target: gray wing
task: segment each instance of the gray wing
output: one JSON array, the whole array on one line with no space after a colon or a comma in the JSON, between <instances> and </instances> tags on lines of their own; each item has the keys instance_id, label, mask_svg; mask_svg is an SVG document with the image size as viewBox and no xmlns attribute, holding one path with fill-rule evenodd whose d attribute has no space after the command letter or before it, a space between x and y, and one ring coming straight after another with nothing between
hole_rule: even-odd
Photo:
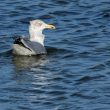
<instances>
[{"instance_id":1,"label":"gray wing","mask_svg":"<svg viewBox=\"0 0 110 110\"><path fill-rule=\"evenodd\" d=\"M47 53L45 47L39 43L37 42L30 41L27 39L22 39L21 41L24 45L24 46L37 54L46 54Z\"/></svg>"}]
</instances>

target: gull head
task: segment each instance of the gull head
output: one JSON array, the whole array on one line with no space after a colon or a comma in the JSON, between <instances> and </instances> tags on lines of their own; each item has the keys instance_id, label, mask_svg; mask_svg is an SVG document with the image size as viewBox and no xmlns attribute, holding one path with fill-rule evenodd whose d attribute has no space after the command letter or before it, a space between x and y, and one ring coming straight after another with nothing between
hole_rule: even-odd
<instances>
[{"instance_id":1,"label":"gull head","mask_svg":"<svg viewBox=\"0 0 110 110\"><path fill-rule=\"evenodd\" d=\"M47 24L41 20L34 20L30 21L31 28L32 26L33 28L34 29L40 30L49 29L55 29L55 26L51 24Z\"/></svg>"},{"instance_id":2,"label":"gull head","mask_svg":"<svg viewBox=\"0 0 110 110\"><path fill-rule=\"evenodd\" d=\"M41 20L34 20L30 21L29 31L30 37L30 41L33 41L41 43L43 45L44 45L44 41L45 35L43 34L42 33L43 30L46 29L55 29L55 26L51 24L47 24Z\"/></svg>"}]
</instances>

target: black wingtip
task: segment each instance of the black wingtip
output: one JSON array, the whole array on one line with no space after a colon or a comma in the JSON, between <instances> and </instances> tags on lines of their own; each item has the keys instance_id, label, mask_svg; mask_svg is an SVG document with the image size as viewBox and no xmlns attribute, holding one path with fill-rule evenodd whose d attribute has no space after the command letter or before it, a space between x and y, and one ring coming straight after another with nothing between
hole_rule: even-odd
<instances>
[{"instance_id":1,"label":"black wingtip","mask_svg":"<svg viewBox=\"0 0 110 110\"><path fill-rule=\"evenodd\" d=\"M14 44L20 44L21 42L21 37L19 36L17 36L14 41Z\"/></svg>"}]
</instances>

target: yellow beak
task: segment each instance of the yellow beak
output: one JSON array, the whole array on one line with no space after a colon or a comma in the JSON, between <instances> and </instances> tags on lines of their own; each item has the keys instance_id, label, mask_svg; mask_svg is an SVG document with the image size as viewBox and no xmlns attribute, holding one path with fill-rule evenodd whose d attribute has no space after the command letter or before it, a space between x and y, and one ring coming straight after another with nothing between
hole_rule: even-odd
<instances>
[{"instance_id":1,"label":"yellow beak","mask_svg":"<svg viewBox=\"0 0 110 110\"><path fill-rule=\"evenodd\" d=\"M51 29L55 29L55 26L50 24L48 24L47 23L46 28Z\"/></svg>"}]
</instances>

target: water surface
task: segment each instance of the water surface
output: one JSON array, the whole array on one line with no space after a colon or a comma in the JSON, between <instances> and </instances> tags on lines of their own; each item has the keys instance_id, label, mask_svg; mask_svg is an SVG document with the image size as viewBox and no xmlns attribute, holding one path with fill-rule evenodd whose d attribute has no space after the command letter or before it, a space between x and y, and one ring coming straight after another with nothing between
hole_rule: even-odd
<instances>
[{"instance_id":1,"label":"water surface","mask_svg":"<svg viewBox=\"0 0 110 110\"><path fill-rule=\"evenodd\" d=\"M110 46L110 1L108 0L69 0L18 0L5 0L0 2L0 61L0 109L3 110L67 110L110 110ZM56 26L56 30L45 30L44 32L46 35L45 43L48 53L47 55L30 57L25 57L13 56L11 53L11 45L13 41L15 35L28 35L28 29L29 21L37 18L43 20L48 23L52 23Z\"/></svg>"}]
</instances>

